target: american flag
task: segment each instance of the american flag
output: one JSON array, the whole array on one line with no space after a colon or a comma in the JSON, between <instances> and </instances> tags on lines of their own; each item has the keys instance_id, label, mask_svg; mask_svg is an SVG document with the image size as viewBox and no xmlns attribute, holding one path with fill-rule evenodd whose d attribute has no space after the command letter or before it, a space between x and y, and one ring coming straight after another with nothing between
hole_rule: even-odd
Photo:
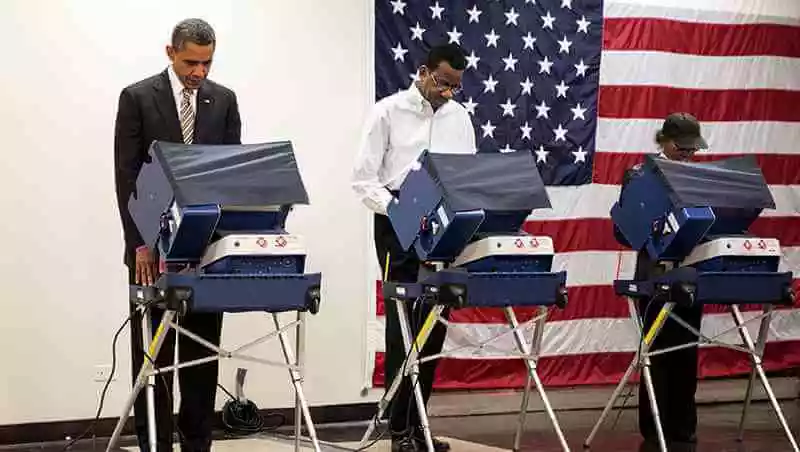
<instances>
[{"instance_id":1,"label":"american flag","mask_svg":"<svg viewBox=\"0 0 800 452\"><path fill-rule=\"evenodd\" d=\"M751 228L752 233L780 239L784 249L783 269L800 270L800 110L795 106L800 100L800 10L795 17L760 14L757 9L719 11L710 0L685 1L681 8L621 0L439 0L375 0L375 97L381 98L408 87L431 45L450 42L461 44L469 58L458 99L471 113L480 152L533 152L554 208L532 214L525 227L530 233L553 236L557 251L555 267L568 270L569 307L551 312L544 339L540 375L548 385L615 383L621 377L638 343L625 301L613 295L612 280L632 276L636 254L617 245L608 212L618 197L622 172L642 159L643 154L656 152L655 133L667 113L684 110L698 116L711 149L697 157L707 160L742 154L756 155L778 206L767 212ZM479 356L465 354L441 360L435 386L439 388L465 389L522 387L526 377L521 361L493 359L514 349L510 338L485 347ZM800 365L800 309L782 309L775 317L765 357L767 369L784 369ZM506 329L501 311L468 309L453 312L445 348L451 350L485 341L489 335ZM701 349L699 374L704 377L738 375L750 369L745 355L717 347L705 347ZM383 385L383 308L379 291L372 331L368 385ZM712 336L732 326L729 314L717 307L707 307L702 330ZM738 344L735 334L725 334L722 339ZM756 307L746 307L749 315L757 315Z\"/></svg>"}]
</instances>

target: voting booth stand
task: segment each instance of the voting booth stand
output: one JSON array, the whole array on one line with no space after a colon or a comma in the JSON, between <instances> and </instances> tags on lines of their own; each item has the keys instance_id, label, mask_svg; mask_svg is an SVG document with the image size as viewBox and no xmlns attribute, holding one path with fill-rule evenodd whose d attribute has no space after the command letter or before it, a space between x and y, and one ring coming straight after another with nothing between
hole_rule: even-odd
<instances>
[{"instance_id":1,"label":"voting booth stand","mask_svg":"<svg viewBox=\"0 0 800 452\"><path fill-rule=\"evenodd\" d=\"M651 263L664 270L644 281L626 280L614 281L617 295L627 296L632 320L641 336L638 351L586 441L588 447L634 372L641 371L655 421L660 450L667 451L650 371L650 357L707 343L740 351L750 356L751 370L739 431L741 437L756 375L760 380L778 419L794 451L798 451L798 447L762 366L762 359L774 305L794 305L795 296L792 290L792 272L779 272L780 242L774 238L753 236L746 231L765 208L775 208L774 200L755 159L751 157L735 158L707 163L677 162L648 156L640 169L636 171L611 210L612 221L633 250L646 253ZM730 312L735 326L713 337L708 337L672 312L676 305L724 305ZM697 337L698 341L684 345L649 351L667 319L672 319ZM652 326L645 333L635 299L660 300L665 302ZM763 314L745 322L738 305L745 304L763 305ZM722 343L716 338L736 329L744 346ZM746 324L759 320L758 338L754 343Z\"/></svg>"},{"instance_id":2,"label":"voting booth stand","mask_svg":"<svg viewBox=\"0 0 800 452\"><path fill-rule=\"evenodd\" d=\"M566 272L552 272L554 248L550 237L532 236L520 231L531 210L550 207L550 202L532 156L527 153L499 154L436 154L424 152L415 163L388 209L388 216L400 242L406 250L414 249L422 264L418 283L384 282L384 300L395 303L407 355L401 370L388 387L378 406L378 410L362 439L361 448L368 442L379 420L384 416L400 386L403 376L409 376L427 448L434 451L432 437L421 390L417 382L420 364L459 352L465 352L464 348L422 358L418 357L435 325L448 322L442 316L444 309L502 307L511 330L485 341L482 346L512 334L519 353L503 357L523 359L528 367L528 382L524 393L515 440L515 451L519 448L532 381L537 389L564 450L569 449L537 372L537 364L548 308L553 306L564 307L567 301ZM408 307L423 302L433 307L414 337L408 318ZM514 311L515 307L537 308L538 316L520 325ZM532 342L525 334L533 326Z\"/></svg>"},{"instance_id":3,"label":"voting booth stand","mask_svg":"<svg viewBox=\"0 0 800 452\"><path fill-rule=\"evenodd\" d=\"M302 386L302 327L305 313L316 314L319 309L321 274L305 274L306 253L301 237L286 232L285 223L293 204L308 204L308 198L289 142L243 145L190 145L154 142L150 149L150 161L142 168L135 193L129 203L131 214L146 244L157 250L161 260L161 273L153 286L132 286L130 299L143 314L143 343L146 356L107 449L113 451L139 392L146 390L150 450L156 450L154 387L160 374L223 359L235 359L287 368L296 395L295 449L299 450L301 416L305 423L315 450L320 448ZM188 312L235 313L260 311L271 315L275 331L230 351L216 346L181 326L176 319ZM213 353L208 357L156 369L156 358L170 329L178 333L200 343ZM283 363L258 358L245 353L248 349L277 337L283 354ZM151 310L155 306L165 312L153 336ZM277 314L296 311L297 321L282 325ZM292 348L288 334L291 327L297 330L297 357Z\"/></svg>"}]
</instances>

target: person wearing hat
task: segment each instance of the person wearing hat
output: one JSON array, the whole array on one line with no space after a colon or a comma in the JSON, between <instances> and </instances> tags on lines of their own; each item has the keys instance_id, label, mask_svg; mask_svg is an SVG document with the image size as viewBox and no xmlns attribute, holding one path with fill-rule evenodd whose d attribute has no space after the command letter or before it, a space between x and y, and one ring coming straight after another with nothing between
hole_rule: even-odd
<instances>
[{"instance_id":1,"label":"person wearing hat","mask_svg":"<svg viewBox=\"0 0 800 452\"><path fill-rule=\"evenodd\" d=\"M692 450L696 441L697 415L695 401L697 381L698 351L696 346L658 355L652 357L650 367L657 404L664 434L668 447ZM699 121L689 113L671 113L665 120L660 130L656 132L655 140L660 150L657 157L677 161L689 161L698 150L708 148L707 142L702 136ZM644 440L642 450L658 450L657 432L644 382L642 378L639 387L639 428ZM651 351L677 346L696 341L696 337L673 319L668 319L651 347ZM638 252L634 280L647 280L666 270L660 265L650 260L645 249ZM643 332L649 331L663 305L663 301L641 299L638 306L639 314L643 319ZM699 330L701 326L702 306L676 306L672 311L690 325ZM629 181L642 171L642 163L624 171L621 198ZM627 247L631 247L615 226L614 235L618 242Z\"/></svg>"}]
</instances>

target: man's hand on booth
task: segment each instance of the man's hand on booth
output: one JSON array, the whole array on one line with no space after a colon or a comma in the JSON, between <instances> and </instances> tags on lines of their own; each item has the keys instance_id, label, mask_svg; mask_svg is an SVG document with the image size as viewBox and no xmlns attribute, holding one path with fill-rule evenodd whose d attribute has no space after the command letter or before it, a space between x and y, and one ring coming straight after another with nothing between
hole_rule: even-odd
<instances>
[{"instance_id":1,"label":"man's hand on booth","mask_svg":"<svg viewBox=\"0 0 800 452\"><path fill-rule=\"evenodd\" d=\"M136 251L135 263L136 271L136 284L146 285L149 286L154 284L158 271L157 263L153 252L147 246L140 246Z\"/></svg>"}]
</instances>

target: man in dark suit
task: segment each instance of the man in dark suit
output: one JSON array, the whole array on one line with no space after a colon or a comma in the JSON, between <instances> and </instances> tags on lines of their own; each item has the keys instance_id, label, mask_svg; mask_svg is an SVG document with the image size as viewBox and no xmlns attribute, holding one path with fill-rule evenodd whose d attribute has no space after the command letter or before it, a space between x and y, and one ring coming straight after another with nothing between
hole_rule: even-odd
<instances>
[{"instance_id":1,"label":"man in dark suit","mask_svg":"<svg viewBox=\"0 0 800 452\"><path fill-rule=\"evenodd\" d=\"M698 358L697 346L651 357L651 372L657 404L666 441L671 450L676 447L680 450L691 450L696 442L697 415L695 402ZM689 161L697 151L708 147L701 133L699 121L688 113L673 113L666 118L661 128L656 134L656 142L662 150L657 157L678 161ZM639 428L644 440L642 450L659 450L655 424L643 378L639 386ZM668 319L651 347L651 351L667 348L696 341L696 337L672 319ZM660 264L651 261L645 249L638 252L634 280L648 280L666 271ZM642 298L637 309L644 320L644 333L648 331L664 303ZM701 328L702 306L677 306L672 310L675 314L697 329ZM623 175L621 201L627 184L641 172L643 165L639 164L625 171ZM617 228L614 236L623 246L630 246Z\"/></svg>"},{"instance_id":2,"label":"man in dark suit","mask_svg":"<svg viewBox=\"0 0 800 452\"><path fill-rule=\"evenodd\" d=\"M215 33L210 25L198 18L181 21L174 29L171 42L166 49L171 64L163 72L124 88L120 94L114 141L116 193L125 239L125 263L129 270L129 283L153 285L158 273L158 255L144 243L128 209L128 200L135 195L136 181L143 164L149 161L148 148L154 140L206 144L240 144L241 124L235 92L207 79L216 45ZM177 423L182 452L210 451L218 372L218 361L182 369L179 373L181 402ZM156 382L156 415L158 452L171 451L173 430L171 395L172 374L161 374ZM217 346L220 342L222 314L190 313L180 319L182 326ZM134 315L130 322L134 379L144 360L140 315ZM136 402L134 410L136 430L141 450L148 452L146 399L143 392ZM182 336L179 345L180 362L210 356L209 349ZM159 366L172 364L174 337L172 333L167 338L157 362ZM154 309L152 313L154 321L158 321L162 313Z\"/></svg>"}]
</instances>

